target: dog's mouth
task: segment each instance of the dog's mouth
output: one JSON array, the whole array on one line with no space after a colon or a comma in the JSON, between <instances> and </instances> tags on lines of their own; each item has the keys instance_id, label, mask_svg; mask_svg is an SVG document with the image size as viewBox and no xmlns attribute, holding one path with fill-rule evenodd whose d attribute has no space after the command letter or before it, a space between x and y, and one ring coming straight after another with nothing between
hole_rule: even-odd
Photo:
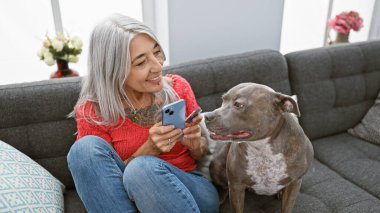
<instances>
[{"instance_id":1,"label":"dog's mouth","mask_svg":"<svg viewBox=\"0 0 380 213\"><path fill-rule=\"evenodd\" d=\"M232 133L223 135L224 134L219 134L210 131L210 137L214 140L226 140L241 139L245 139L251 137L252 135L251 133L247 131L242 130L236 133Z\"/></svg>"}]
</instances>

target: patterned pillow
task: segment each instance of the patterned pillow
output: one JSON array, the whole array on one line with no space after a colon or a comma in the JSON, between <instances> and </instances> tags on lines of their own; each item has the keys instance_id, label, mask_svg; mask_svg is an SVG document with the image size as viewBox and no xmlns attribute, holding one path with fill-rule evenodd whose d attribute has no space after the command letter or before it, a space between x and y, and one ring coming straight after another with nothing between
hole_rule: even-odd
<instances>
[{"instance_id":1,"label":"patterned pillow","mask_svg":"<svg viewBox=\"0 0 380 213\"><path fill-rule=\"evenodd\" d=\"M11 146L0 140L0 212L64 212L64 200L63 195L64 185L41 166L27 156Z\"/></svg>"},{"instance_id":2,"label":"patterned pillow","mask_svg":"<svg viewBox=\"0 0 380 213\"><path fill-rule=\"evenodd\" d=\"M356 136L373 143L380 144L380 91L379 93L376 100L375 99L375 103L370 109L364 117L360 123L353 128L349 129L348 131L351 135Z\"/></svg>"}]
</instances>

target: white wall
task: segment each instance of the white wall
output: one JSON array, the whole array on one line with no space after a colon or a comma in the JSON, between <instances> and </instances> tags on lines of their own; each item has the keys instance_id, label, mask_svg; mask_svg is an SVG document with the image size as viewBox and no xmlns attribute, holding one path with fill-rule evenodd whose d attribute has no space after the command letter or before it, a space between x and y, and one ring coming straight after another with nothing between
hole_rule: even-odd
<instances>
[{"instance_id":1,"label":"white wall","mask_svg":"<svg viewBox=\"0 0 380 213\"><path fill-rule=\"evenodd\" d=\"M173 1L168 1L168 18L170 58L170 64L174 64L191 60L198 59L262 49L272 49L279 50L280 44L283 9L283 0L268 0L264 1L260 0L199 0L175 0Z\"/></svg>"}]
</instances>

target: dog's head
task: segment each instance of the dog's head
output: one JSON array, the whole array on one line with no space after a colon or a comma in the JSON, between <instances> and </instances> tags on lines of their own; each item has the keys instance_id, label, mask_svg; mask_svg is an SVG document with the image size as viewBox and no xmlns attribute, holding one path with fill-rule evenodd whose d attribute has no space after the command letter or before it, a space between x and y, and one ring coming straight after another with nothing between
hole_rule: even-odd
<instances>
[{"instance_id":1,"label":"dog's head","mask_svg":"<svg viewBox=\"0 0 380 213\"><path fill-rule=\"evenodd\" d=\"M281 120L283 113L293 113L298 116L300 116L299 108L295 100L288 96L277 92L268 86L252 83L243 83L234 87L222 96L223 102L221 107L213 111L204 114L206 125L210 132L210 137L215 140L228 141L252 141L268 137L273 130L274 130Z\"/></svg>"}]
</instances>

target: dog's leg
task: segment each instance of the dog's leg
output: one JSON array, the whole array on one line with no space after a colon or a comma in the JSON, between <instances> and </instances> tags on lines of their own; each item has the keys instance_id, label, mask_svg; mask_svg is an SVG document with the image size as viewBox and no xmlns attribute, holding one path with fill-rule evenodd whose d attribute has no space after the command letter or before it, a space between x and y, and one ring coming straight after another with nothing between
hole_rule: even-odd
<instances>
[{"instance_id":1,"label":"dog's leg","mask_svg":"<svg viewBox=\"0 0 380 213\"><path fill-rule=\"evenodd\" d=\"M291 213L293 209L295 201L300 189L302 181L302 179L299 179L299 180L291 182L289 185L284 188L282 194L282 199L281 197L282 203L281 212L284 213Z\"/></svg>"},{"instance_id":2,"label":"dog's leg","mask_svg":"<svg viewBox=\"0 0 380 213\"><path fill-rule=\"evenodd\" d=\"M227 187L227 189L223 188L217 187L219 196L219 202L221 206L223 203L224 203L228 196L229 191Z\"/></svg>"},{"instance_id":3,"label":"dog's leg","mask_svg":"<svg viewBox=\"0 0 380 213\"><path fill-rule=\"evenodd\" d=\"M238 184L230 184L229 187L229 194L232 212L235 213L243 213L244 208L245 194L246 185Z\"/></svg>"},{"instance_id":4,"label":"dog's leg","mask_svg":"<svg viewBox=\"0 0 380 213\"><path fill-rule=\"evenodd\" d=\"M217 186L219 197L220 204L224 203L228 195L228 181L227 177L226 168L227 155L229 150L230 144L217 144L213 157L214 157L209 166L210 176L215 186Z\"/></svg>"}]
</instances>

